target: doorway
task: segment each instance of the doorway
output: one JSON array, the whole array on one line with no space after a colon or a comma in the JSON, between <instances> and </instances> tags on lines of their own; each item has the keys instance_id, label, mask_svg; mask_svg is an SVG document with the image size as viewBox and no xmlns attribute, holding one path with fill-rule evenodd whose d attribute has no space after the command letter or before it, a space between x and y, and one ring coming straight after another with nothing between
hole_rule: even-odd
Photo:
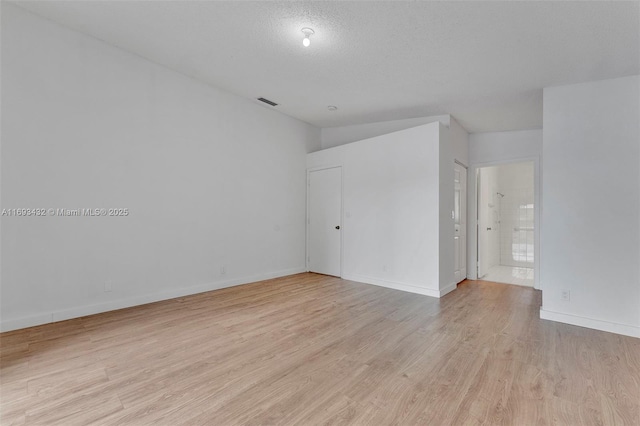
<instances>
[{"instance_id":1,"label":"doorway","mask_svg":"<svg viewBox=\"0 0 640 426\"><path fill-rule=\"evenodd\" d=\"M325 169L309 171L308 176L308 212L307 229L308 235L307 258L307 269L311 272L341 277L341 261L342 231L341 227L342 207L342 167L335 167Z\"/></svg>"},{"instance_id":2,"label":"doorway","mask_svg":"<svg viewBox=\"0 0 640 426\"><path fill-rule=\"evenodd\" d=\"M467 271L466 267L467 263L467 237L467 171L466 167L456 162L454 165L454 279L457 284L467 278Z\"/></svg>"},{"instance_id":3,"label":"doorway","mask_svg":"<svg viewBox=\"0 0 640 426\"><path fill-rule=\"evenodd\" d=\"M480 280L534 287L536 213L535 198L535 166L533 161L528 161L501 165L478 168L476 172L477 194L477 276Z\"/></svg>"}]
</instances>

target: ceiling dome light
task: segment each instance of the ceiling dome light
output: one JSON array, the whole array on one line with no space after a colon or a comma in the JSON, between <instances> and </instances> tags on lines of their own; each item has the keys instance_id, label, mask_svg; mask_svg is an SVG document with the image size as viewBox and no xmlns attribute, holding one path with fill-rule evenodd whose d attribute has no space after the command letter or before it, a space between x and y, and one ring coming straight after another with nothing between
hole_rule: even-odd
<instances>
[{"instance_id":1,"label":"ceiling dome light","mask_svg":"<svg viewBox=\"0 0 640 426\"><path fill-rule=\"evenodd\" d=\"M310 44L310 36L314 34L315 32L311 28L305 27L306 28L302 28L301 30L305 37L304 36L303 42L303 46L308 47Z\"/></svg>"},{"instance_id":2,"label":"ceiling dome light","mask_svg":"<svg viewBox=\"0 0 640 426\"><path fill-rule=\"evenodd\" d=\"M326 108L330 111L336 111L338 108L335 106L331 105Z\"/></svg>"}]
</instances>

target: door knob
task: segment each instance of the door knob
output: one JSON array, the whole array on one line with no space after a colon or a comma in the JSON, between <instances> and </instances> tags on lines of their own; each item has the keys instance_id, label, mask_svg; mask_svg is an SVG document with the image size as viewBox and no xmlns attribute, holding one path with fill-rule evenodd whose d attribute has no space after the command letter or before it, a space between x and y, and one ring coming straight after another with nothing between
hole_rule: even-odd
<instances>
[{"instance_id":1,"label":"door knob","mask_svg":"<svg viewBox=\"0 0 640 426\"><path fill-rule=\"evenodd\" d=\"M339 224L338 226L335 227L335 229L339 230L340 228Z\"/></svg>"}]
</instances>

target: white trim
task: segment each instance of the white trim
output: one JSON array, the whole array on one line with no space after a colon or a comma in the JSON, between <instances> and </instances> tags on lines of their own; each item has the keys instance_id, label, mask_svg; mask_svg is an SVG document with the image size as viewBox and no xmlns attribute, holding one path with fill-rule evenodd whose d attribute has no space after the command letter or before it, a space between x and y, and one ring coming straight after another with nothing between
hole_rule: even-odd
<instances>
[{"instance_id":1,"label":"white trim","mask_svg":"<svg viewBox=\"0 0 640 426\"><path fill-rule=\"evenodd\" d=\"M457 283L453 282L443 288L439 290L439 297L442 297L447 294L457 289ZM461 280L462 281L465 279Z\"/></svg>"},{"instance_id":2,"label":"white trim","mask_svg":"<svg viewBox=\"0 0 640 426\"><path fill-rule=\"evenodd\" d=\"M5 320L0 322L0 331L3 332L21 329L39 325L46 324L52 322L53 314L51 313L47 313L43 314L39 314L26 317L23 317Z\"/></svg>"},{"instance_id":3,"label":"white trim","mask_svg":"<svg viewBox=\"0 0 640 426\"><path fill-rule=\"evenodd\" d=\"M366 284L369 284L392 289L438 298L442 295L440 290L435 290L395 281L391 281L360 275L355 274L343 276L343 279Z\"/></svg>"},{"instance_id":4,"label":"white trim","mask_svg":"<svg viewBox=\"0 0 640 426\"><path fill-rule=\"evenodd\" d=\"M640 327L631 325L615 323L601 320L551 311L540 308L540 318L544 320L548 320L598 330L633 337L640 338Z\"/></svg>"},{"instance_id":5,"label":"white trim","mask_svg":"<svg viewBox=\"0 0 640 426\"><path fill-rule=\"evenodd\" d=\"M458 265L454 266L454 280L456 280L454 290L457 286L457 284L468 278L468 260L469 252L468 248L469 244L468 242L469 226L469 208L468 204L469 196L468 192L469 190L468 186L469 178L469 168L465 165L456 159L454 159L454 193L455 191L455 164L460 166L465 170L464 195L465 195L464 204L465 208L463 212L461 208L461 214L464 214L465 222L465 240L466 246L464 247L465 251L464 276L460 275L461 278L455 278L455 269ZM452 285L450 283L445 289L449 289L444 294L441 290L441 296L442 296L453 290L448 288ZM455 221L454 223L454 240L455 238ZM454 257L455 259L455 252Z\"/></svg>"},{"instance_id":6,"label":"white trim","mask_svg":"<svg viewBox=\"0 0 640 426\"><path fill-rule=\"evenodd\" d=\"M44 313L18 318L6 319L0 322L0 331L4 332L14 330L91 315L161 301L220 289L305 272L304 266L246 277L198 285L184 288L174 289L139 296L86 306L81 306L63 310Z\"/></svg>"}]
</instances>

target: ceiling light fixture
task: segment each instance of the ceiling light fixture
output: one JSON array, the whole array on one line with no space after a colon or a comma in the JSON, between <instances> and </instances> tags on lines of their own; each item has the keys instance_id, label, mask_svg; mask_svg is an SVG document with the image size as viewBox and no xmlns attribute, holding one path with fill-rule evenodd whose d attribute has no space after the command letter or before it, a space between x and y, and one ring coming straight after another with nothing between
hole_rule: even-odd
<instances>
[{"instance_id":1,"label":"ceiling light fixture","mask_svg":"<svg viewBox=\"0 0 640 426\"><path fill-rule=\"evenodd\" d=\"M336 111L338 108L335 106L331 105L326 108L330 111Z\"/></svg>"},{"instance_id":2,"label":"ceiling light fixture","mask_svg":"<svg viewBox=\"0 0 640 426\"><path fill-rule=\"evenodd\" d=\"M302 32L305 36L303 40L303 46L308 47L310 44L310 36L314 34L316 32L310 28L306 27L301 29Z\"/></svg>"}]
</instances>

